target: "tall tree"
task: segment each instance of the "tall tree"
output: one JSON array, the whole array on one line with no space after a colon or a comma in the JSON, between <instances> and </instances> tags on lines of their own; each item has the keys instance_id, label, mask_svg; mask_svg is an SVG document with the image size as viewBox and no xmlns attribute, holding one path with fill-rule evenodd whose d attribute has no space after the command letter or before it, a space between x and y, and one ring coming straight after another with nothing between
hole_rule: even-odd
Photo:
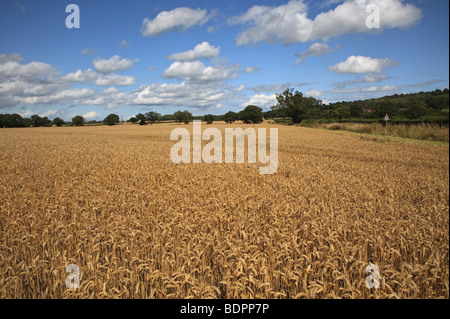
<instances>
[{"instance_id":1,"label":"tall tree","mask_svg":"<svg viewBox=\"0 0 450 319\"><path fill-rule=\"evenodd\" d=\"M131 117L128 121L132 123L133 124L134 124L139 120L135 117Z\"/></svg>"},{"instance_id":2,"label":"tall tree","mask_svg":"<svg viewBox=\"0 0 450 319\"><path fill-rule=\"evenodd\" d=\"M152 111L145 113L146 118L150 123L151 124L152 124L157 121L158 121L160 114L156 112Z\"/></svg>"},{"instance_id":3,"label":"tall tree","mask_svg":"<svg viewBox=\"0 0 450 319\"><path fill-rule=\"evenodd\" d=\"M297 91L293 92L293 88L287 89L281 94L276 94L277 104L271 108L278 112L279 116L286 116L291 117L294 123L299 123L303 120L303 116L305 112L303 105L302 106L303 94Z\"/></svg>"},{"instance_id":4,"label":"tall tree","mask_svg":"<svg viewBox=\"0 0 450 319\"><path fill-rule=\"evenodd\" d=\"M84 126L85 119L81 116L76 116L72 118L72 126Z\"/></svg>"},{"instance_id":5,"label":"tall tree","mask_svg":"<svg viewBox=\"0 0 450 319\"><path fill-rule=\"evenodd\" d=\"M140 113L137 116L136 114L136 118L139 120L139 124L142 125L146 125L146 116L144 114Z\"/></svg>"},{"instance_id":6,"label":"tall tree","mask_svg":"<svg viewBox=\"0 0 450 319\"><path fill-rule=\"evenodd\" d=\"M113 126L114 125L118 124L120 120L119 116L116 114L109 114L103 121L105 125Z\"/></svg>"},{"instance_id":7,"label":"tall tree","mask_svg":"<svg viewBox=\"0 0 450 319\"><path fill-rule=\"evenodd\" d=\"M58 117L57 117L53 119L52 123L57 126L60 127L65 124L64 120Z\"/></svg>"},{"instance_id":8,"label":"tall tree","mask_svg":"<svg viewBox=\"0 0 450 319\"><path fill-rule=\"evenodd\" d=\"M212 124L215 119L214 115L210 114L207 114L203 116L203 120L206 121L207 124Z\"/></svg>"},{"instance_id":9,"label":"tall tree","mask_svg":"<svg viewBox=\"0 0 450 319\"><path fill-rule=\"evenodd\" d=\"M183 121L184 123L185 117L185 113L179 110L175 112L173 116L174 116L175 121L177 121L180 125Z\"/></svg>"},{"instance_id":10,"label":"tall tree","mask_svg":"<svg viewBox=\"0 0 450 319\"><path fill-rule=\"evenodd\" d=\"M224 120L225 122L230 124L238 120L239 118L238 114L232 111L228 111L224 116Z\"/></svg>"},{"instance_id":11,"label":"tall tree","mask_svg":"<svg viewBox=\"0 0 450 319\"><path fill-rule=\"evenodd\" d=\"M254 105L248 105L245 109L240 112L239 113L239 118L245 123L252 123L257 124L262 122L263 120L262 110L261 108Z\"/></svg>"},{"instance_id":12,"label":"tall tree","mask_svg":"<svg viewBox=\"0 0 450 319\"><path fill-rule=\"evenodd\" d=\"M32 124L35 127L45 126L49 126L51 123L51 121L46 117L41 117L38 115L33 115L31 116Z\"/></svg>"},{"instance_id":13,"label":"tall tree","mask_svg":"<svg viewBox=\"0 0 450 319\"><path fill-rule=\"evenodd\" d=\"M184 112L183 110L184 116L184 122L185 124L189 124L193 119L193 117L192 113L186 110Z\"/></svg>"}]
</instances>

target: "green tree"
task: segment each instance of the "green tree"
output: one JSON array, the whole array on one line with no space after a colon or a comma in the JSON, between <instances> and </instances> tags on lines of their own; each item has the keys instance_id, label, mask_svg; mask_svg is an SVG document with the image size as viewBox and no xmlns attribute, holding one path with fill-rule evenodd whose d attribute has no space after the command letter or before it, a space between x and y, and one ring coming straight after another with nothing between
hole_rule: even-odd
<instances>
[{"instance_id":1,"label":"green tree","mask_svg":"<svg viewBox=\"0 0 450 319\"><path fill-rule=\"evenodd\" d=\"M203 116L203 120L206 121L207 124L212 124L215 119L214 115L210 114L205 115Z\"/></svg>"},{"instance_id":2,"label":"green tree","mask_svg":"<svg viewBox=\"0 0 450 319\"><path fill-rule=\"evenodd\" d=\"M193 119L193 117L192 113L186 110L184 112L183 110L184 116L184 122L185 124L189 124Z\"/></svg>"},{"instance_id":3,"label":"green tree","mask_svg":"<svg viewBox=\"0 0 450 319\"><path fill-rule=\"evenodd\" d=\"M193 114L186 110L184 111L182 111L179 110L175 112L173 116L174 116L175 121L177 121L180 125L183 121L185 124L189 124L189 122L193 120Z\"/></svg>"},{"instance_id":4,"label":"green tree","mask_svg":"<svg viewBox=\"0 0 450 319\"><path fill-rule=\"evenodd\" d=\"M157 121L158 121L160 114L156 112L152 111L145 113L146 118L150 123L151 124L152 124Z\"/></svg>"},{"instance_id":5,"label":"green tree","mask_svg":"<svg viewBox=\"0 0 450 319\"><path fill-rule=\"evenodd\" d=\"M57 117L53 119L52 123L57 126L60 127L65 124L64 120L60 119L62 118Z\"/></svg>"},{"instance_id":6,"label":"green tree","mask_svg":"<svg viewBox=\"0 0 450 319\"><path fill-rule=\"evenodd\" d=\"M234 112L230 111L224 115L224 120L225 122L230 124L238 120L239 118L238 114Z\"/></svg>"},{"instance_id":7,"label":"green tree","mask_svg":"<svg viewBox=\"0 0 450 319\"><path fill-rule=\"evenodd\" d=\"M135 117L132 117L127 121L130 122L133 124L134 124L139 120Z\"/></svg>"},{"instance_id":8,"label":"green tree","mask_svg":"<svg viewBox=\"0 0 450 319\"><path fill-rule=\"evenodd\" d=\"M271 107L271 109L277 112L278 116L287 116L291 118L294 123L301 123L304 118L308 110L310 114L315 112L311 112L310 108L316 108L320 109L322 102L312 97L304 97L302 93L291 88L292 89L287 89L281 94L276 94L277 104Z\"/></svg>"},{"instance_id":9,"label":"green tree","mask_svg":"<svg viewBox=\"0 0 450 319\"><path fill-rule=\"evenodd\" d=\"M33 127L38 127L42 126L42 118L38 115L32 115L31 118Z\"/></svg>"},{"instance_id":10,"label":"green tree","mask_svg":"<svg viewBox=\"0 0 450 319\"><path fill-rule=\"evenodd\" d=\"M136 114L136 118L139 120L139 124L142 125L146 125L146 118L144 114L140 113L137 116Z\"/></svg>"},{"instance_id":11,"label":"green tree","mask_svg":"<svg viewBox=\"0 0 450 319\"><path fill-rule=\"evenodd\" d=\"M20 114L15 113L13 114L0 114L0 127L20 127L25 126L24 120Z\"/></svg>"},{"instance_id":12,"label":"green tree","mask_svg":"<svg viewBox=\"0 0 450 319\"><path fill-rule=\"evenodd\" d=\"M362 108L360 103L351 103L350 107L350 111L351 117L355 117L356 118L361 117L361 116L363 112Z\"/></svg>"},{"instance_id":13,"label":"green tree","mask_svg":"<svg viewBox=\"0 0 450 319\"><path fill-rule=\"evenodd\" d=\"M239 119L248 124L248 123L252 123L257 124L262 122L263 120L262 109L259 107L252 105L248 105L245 109L239 112Z\"/></svg>"},{"instance_id":14,"label":"green tree","mask_svg":"<svg viewBox=\"0 0 450 319\"><path fill-rule=\"evenodd\" d=\"M393 116L398 115L398 104L393 102L389 100L382 100L377 102L373 105L373 109L378 117L384 117L387 113L389 116Z\"/></svg>"},{"instance_id":15,"label":"green tree","mask_svg":"<svg viewBox=\"0 0 450 319\"><path fill-rule=\"evenodd\" d=\"M109 114L103 121L104 124L107 125L112 126L118 124L120 120L119 116L116 114Z\"/></svg>"},{"instance_id":16,"label":"green tree","mask_svg":"<svg viewBox=\"0 0 450 319\"><path fill-rule=\"evenodd\" d=\"M179 110L175 112L173 116L174 116L175 121L177 121L180 125L183 121L184 123L185 117L185 113Z\"/></svg>"},{"instance_id":17,"label":"green tree","mask_svg":"<svg viewBox=\"0 0 450 319\"><path fill-rule=\"evenodd\" d=\"M76 116L72 118L72 126L84 126L85 119L81 116Z\"/></svg>"},{"instance_id":18,"label":"green tree","mask_svg":"<svg viewBox=\"0 0 450 319\"><path fill-rule=\"evenodd\" d=\"M430 114L430 110L427 108L423 102L415 102L406 112L408 118L413 119L417 119L419 118L427 115Z\"/></svg>"},{"instance_id":19,"label":"green tree","mask_svg":"<svg viewBox=\"0 0 450 319\"><path fill-rule=\"evenodd\" d=\"M351 108L347 105L341 104L337 104L335 108L332 109L333 118L342 119L350 118L351 116Z\"/></svg>"},{"instance_id":20,"label":"green tree","mask_svg":"<svg viewBox=\"0 0 450 319\"><path fill-rule=\"evenodd\" d=\"M46 126L50 126L51 122L47 117L41 117L38 115L33 115L31 116L32 124L35 127Z\"/></svg>"},{"instance_id":21,"label":"green tree","mask_svg":"<svg viewBox=\"0 0 450 319\"><path fill-rule=\"evenodd\" d=\"M23 118L22 125L20 126L27 127L31 127L32 125L32 120L29 118ZM0 126L1 128L1 124Z\"/></svg>"}]
</instances>

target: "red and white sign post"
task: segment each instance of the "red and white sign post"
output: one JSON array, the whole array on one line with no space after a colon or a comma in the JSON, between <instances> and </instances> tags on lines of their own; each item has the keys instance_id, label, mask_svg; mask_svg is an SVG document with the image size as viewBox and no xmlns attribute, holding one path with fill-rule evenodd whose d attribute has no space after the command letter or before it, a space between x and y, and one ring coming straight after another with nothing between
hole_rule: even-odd
<instances>
[{"instance_id":1,"label":"red and white sign post","mask_svg":"<svg viewBox=\"0 0 450 319\"><path fill-rule=\"evenodd\" d=\"M384 119L385 121L385 125L386 127L389 120L389 118L388 114L386 114Z\"/></svg>"}]
</instances>

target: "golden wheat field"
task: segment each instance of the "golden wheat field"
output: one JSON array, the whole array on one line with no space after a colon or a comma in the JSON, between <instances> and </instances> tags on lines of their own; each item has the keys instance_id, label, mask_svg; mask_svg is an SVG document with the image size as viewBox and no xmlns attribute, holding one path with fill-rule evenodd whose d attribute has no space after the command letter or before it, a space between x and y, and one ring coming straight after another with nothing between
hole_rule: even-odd
<instances>
[{"instance_id":1,"label":"golden wheat field","mask_svg":"<svg viewBox=\"0 0 450 319\"><path fill-rule=\"evenodd\" d=\"M449 159L448 146L379 142L356 135L291 126L259 125L254 127L278 128L279 145L278 172L272 175L260 175L258 168L263 164L173 164L168 154L175 142L170 140L170 132L179 124L158 124L144 126L132 125L84 127L0 129L0 298L449 298ZM365 268L370 263L377 264L380 272L380 288L367 289ZM80 271L80 288L66 289L66 266L76 264ZM249 127L243 124L214 123L213 127ZM193 130L192 124L180 126Z\"/></svg>"}]
</instances>

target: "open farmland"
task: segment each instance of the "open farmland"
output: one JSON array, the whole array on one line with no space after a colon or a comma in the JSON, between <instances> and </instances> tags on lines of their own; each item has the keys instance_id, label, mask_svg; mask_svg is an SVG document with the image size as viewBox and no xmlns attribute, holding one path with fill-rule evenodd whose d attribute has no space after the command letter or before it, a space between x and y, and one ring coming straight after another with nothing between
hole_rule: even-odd
<instances>
[{"instance_id":1,"label":"open farmland","mask_svg":"<svg viewBox=\"0 0 450 319\"><path fill-rule=\"evenodd\" d=\"M120 126L0 129L0 298L430 298L449 297L449 161L448 146L422 145L407 143L382 143L355 135L290 126L258 125L253 127L278 127L279 144L278 173L260 176L258 168L263 164L173 164L168 153L175 142L169 139L171 130L178 127L192 129L192 125L160 124L150 126L126 125ZM380 289L367 289L365 268L370 263L378 265L380 272ZM79 289L67 289L65 267L70 264L78 265L81 273ZM240 124L214 123L213 127L250 127Z\"/></svg>"}]
</instances>

